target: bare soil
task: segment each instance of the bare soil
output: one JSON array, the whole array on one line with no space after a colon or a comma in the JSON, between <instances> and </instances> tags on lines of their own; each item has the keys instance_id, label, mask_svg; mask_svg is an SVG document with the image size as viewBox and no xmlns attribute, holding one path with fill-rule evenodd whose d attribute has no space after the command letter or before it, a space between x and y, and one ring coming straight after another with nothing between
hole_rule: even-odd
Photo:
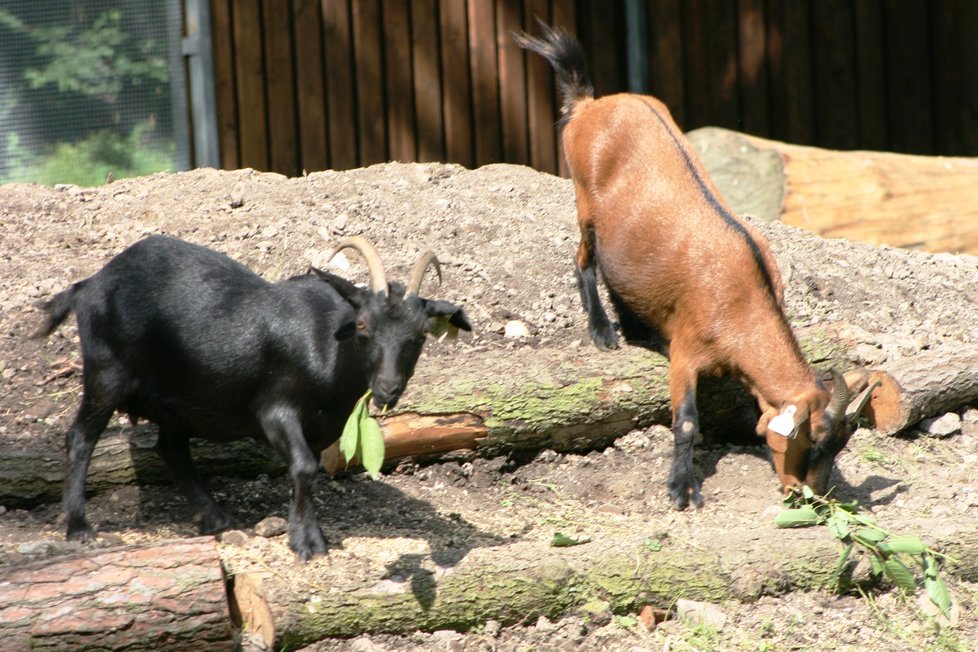
<instances>
[{"instance_id":1,"label":"bare soil","mask_svg":"<svg viewBox=\"0 0 978 652\"><path fill-rule=\"evenodd\" d=\"M518 358L531 348L554 347L571 356L616 356L591 347L571 271L577 240L571 182L518 166L489 166L472 171L448 164L389 164L345 172L323 172L296 179L254 172L202 170L122 180L97 189L0 186L0 451L35 450L63 457L63 434L72 420L81 388L75 327L65 327L45 341L28 338L38 322L34 303L91 274L128 245L149 233L167 233L225 252L271 280L302 272L311 264L321 266L332 242L361 233L376 242L392 277L403 278L418 252L431 247L443 262L445 282L427 293L464 305L476 331L456 341L430 342L418 366L449 371L455 364L483 365L480 353L494 348ZM576 453L543 452L495 459L460 457L423 465L407 461L375 482L356 474L321 479L316 497L320 522L333 547L328 556L309 563L327 565L338 586L375 577L379 581L422 567L451 564L472 548L549 541L556 532L593 538L641 535L665 545L732 554L772 528L781 498L760 442L717 443L696 452L707 504L700 511L671 511L664 487L671 451L671 432L660 426L627 434L608 449ZM865 596L807 592L719 606L727 618L722 627L668 621L650 631L624 614L569 615L554 622L532 613L521 623L504 626L490 619L475 631L389 634L319 642L309 650L854 650L869 647L879 651L978 649L978 584L949 578L961 612L956 628L938 628L911 597L885 590ZM978 342L978 258L915 252L826 240L779 225L758 224L768 235L785 279L790 316L796 329L822 327L853 345L853 364L878 365L929 349ZM915 430L892 438L861 428L837 462L837 498L858 501L892 530L930 540L974 531L978 494L978 406L962 407L960 432L940 439ZM287 477L210 478L215 494L238 518L241 532L219 544L229 573L257 567L302 574L283 536L260 536L254 527L268 516L286 516L290 484ZM91 497L88 512L103 545L196 535L196 527L182 497L169 485L149 487L125 486ZM69 551L56 503L26 509L0 506L0 568ZM154 427L119 419L109 427L151 439ZM512 320L524 323L529 335L507 338L504 326ZM874 281L872 294L850 282L855 275ZM354 259L345 274L361 281L365 276Z\"/></svg>"}]
</instances>

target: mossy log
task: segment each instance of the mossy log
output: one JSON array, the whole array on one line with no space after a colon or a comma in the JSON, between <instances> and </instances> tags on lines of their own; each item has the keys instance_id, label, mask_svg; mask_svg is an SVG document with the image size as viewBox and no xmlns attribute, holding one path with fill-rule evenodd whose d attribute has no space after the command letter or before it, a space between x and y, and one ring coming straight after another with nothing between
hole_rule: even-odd
<instances>
[{"instance_id":1,"label":"mossy log","mask_svg":"<svg viewBox=\"0 0 978 652\"><path fill-rule=\"evenodd\" d=\"M607 444L633 429L672 422L668 388L668 364L662 356L632 346L604 353L589 346L576 354L554 349L536 349L522 356L483 354L486 368L455 360L450 368L432 364L420 365L397 411L379 419L387 447L387 459L464 449L476 450L483 455L547 448L559 451L590 450ZM733 380L705 378L697 395L704 437L753 438L757 415L756 405L740 384ZM802 335L801 344L808 359L818 366L843 366L847 349L818 331ZM331 472L346 465L336 448L325 451L323 465Z\"/></svg>"},{"instance_id":2,"label":"mossy log","mask_svg":"<svg viewBox=\"0 0 978 652\"><path fill-rule=\"evenodd\" d=\"M213 538L196 538L120 548L33 562L0 574L0 649L7 651L28 650L152 650L156 651L200 649L234 650L222 567Z\"/></svg>"},{"instance_id":3,"label":"mossy log","mask_svg":"<svg viewBox=\"0 0 978 652\"><path fill-rule=\"evenodd\" d=\"M974 202L974 189L978 181L978 158L923 156L867 151L838 151L783 143L716 128L702 128L688 133L689 139L700 154L711 177L737 212L745 212L835 238L839 237L876 245L885 244L928 251L978 254L978 203Z\"/></svg>"},{"instance_id":4,"label":"mossy log","mask_svg":"<svg viewBox=\"0 0 978 652\"><path fill-rule=\"evenodd\" d=\"M541 615L553 618L570 613L599 610L633 614L646 605L669 607L678 597L711 602L729 600L752 601L763 595L779 595L795 590L832 590L836 585L834 574L841 546L824 528L792 531L789 537L772 526L770 536L751 542L751 547L724 551L692 548L677 542L653 551L641 537L598 539L587 544L569 548L554 548L542 542L525 542L471 550L457 565L400 581L372 579L360 588L331 589L328 565L310 567L298 581L270 573L240 573L232 579L232 612L237 624L264 640L269 649L293 649L328 637L351 637L366 633L403 633L417 630L472 629L492 619L504 624L531 622ZM973 533L953 540L958 565L947 566L949 571L961 577L973 576L978 568L978 537ZM862 573L869 565L850 564L850 569ZM849 576L856 584L868 581L866 576Z\"/></svg>"}]
</instances>

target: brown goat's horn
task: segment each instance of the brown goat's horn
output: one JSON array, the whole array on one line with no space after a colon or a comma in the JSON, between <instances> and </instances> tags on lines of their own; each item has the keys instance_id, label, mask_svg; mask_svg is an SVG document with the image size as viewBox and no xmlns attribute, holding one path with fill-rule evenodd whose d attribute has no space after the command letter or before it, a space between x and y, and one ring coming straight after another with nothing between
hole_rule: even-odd
<instances>
[{"instance_id":1,"label":"brown goat's horn","mask_svg":"<svg viewBox=\"0 0 978 652\"><path fill-rule=\"evenodd\" d=\"M837 370L833 368L831 373L833 384L832 394L829 405L826 409L826 415L834 421L838 421L844 417L849 401L849 390L844 376Z\"/></svg>"},{"instance_id":2,"label":"brown goat's horn","mask_svg":"<svg viewBox=\"0 0 978 652\"><path fill-rule=\"evenodd\" d=\"M434 253L429 250L419 255L412 269L411 275L407 285L406 292L407 295L416 295L419 293L424 276L429 266L433 265L437 273L440 285L442 278L441 273L440 264Z\"/></svg>"},{"instance_id":3,"label":"brown goat's horn","mask_svg":"<svg viewBox=\"0 0 978 652\"><path fill-rule=\"evenodd\" d=\"M342 241L332 250L327 258L327 264L337 254L344 249L349 248L357 250L366 261L370 279L370 288L374 293L383 292L386 297L389 289L385 273L378 253L374 246L365 238L361 236L353 236Z\"/></svg>"}]
</instances>

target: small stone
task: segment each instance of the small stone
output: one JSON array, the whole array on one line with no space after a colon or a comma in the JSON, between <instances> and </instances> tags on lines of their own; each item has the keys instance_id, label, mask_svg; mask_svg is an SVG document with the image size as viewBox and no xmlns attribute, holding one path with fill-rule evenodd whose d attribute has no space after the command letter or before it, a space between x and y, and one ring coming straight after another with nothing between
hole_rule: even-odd
<instances>
[{"instance_id":1,"label":"small stone","mask_svg":"<svg viewBox=\"0 0 978 652\"><path fill-rule=\"evenodd\" d=\"M530 334L528 326L523 322L518 320L509 320L504 327L504 338L515 339L529 337Z\"/></svg>"},{"instance_id":2,"label":"small stone","mask_svg":"<svg viewBox=\"0 0 978 652\"><path fill-rule=\"evenodd\" d=\"M683 599L678 599L676 603L676 611L677 615L680 619L695 625L703 625L715 628L718 631L722 630L726 621L726 616L719 606L714 604Z\"/></svg>"},{"instance_id":3,"label":"small stone","mask_svg":"<svg viewBox=\"0 0 978 652\"><path fill-rule=\"evenodd\" d=\"M47 540L38 540L34 541L26 542L18 546L17 552L24 555L37 556L49 554L51 552L56 548L56 544L54 542Z\"/></svg>"},{"instance_id":4,"label":"small stone","mask_svg":"<svg viewBox=\"0 0 978 652\"><path fill-rule=\"evenodd\" d=\"M248 542L248 536L243 530L227 530L220 534L220 542L231 545L241 546Z\"/></svg>"},{"instance_id":5,"label":"small stone","mask_svg":"<svg viewBox=\"0 0 978 652\"><path fill-rule=\"evenodd\" d=\"M258 536L269 538L279 536L286 533L288 526L287 521L282 517L268 517L259 522L255 527L255 531Z\"/></svg>"},{"instance_id":6,"label":"small stone","mask_svg":"<svg viewBox=\"0 0 978 652\"><path fill-rule=\"evenodd\" d=\"M488 636L494 638L498 637L501 631L502 627L500 622L496 620L488 620L484 625L483 629L483 633Z\"/></svg>"},{"instance_id":7,"label":"small stone","mask_svg":"<svg viewBox=\"0 0 978 652\"><path fill-rule=\"evenodd\" d=\"M244 186L240 183L235 186L230 195L229 202L229 206L233 209L239 208L245 204L244 195Z\"/></svg>"},{"instance_id":8,"label":"small stone","mask_svg":"<svg viewBox=\"0 0 978 652\"><path fill-rule=\"evenodd\" d=\"M962 424L960 416L952 411L940 417L927 419L921 421L920 426L921 431L928 436L941 438L950 436L961 431Z\"/></svg>"}]
</instances>

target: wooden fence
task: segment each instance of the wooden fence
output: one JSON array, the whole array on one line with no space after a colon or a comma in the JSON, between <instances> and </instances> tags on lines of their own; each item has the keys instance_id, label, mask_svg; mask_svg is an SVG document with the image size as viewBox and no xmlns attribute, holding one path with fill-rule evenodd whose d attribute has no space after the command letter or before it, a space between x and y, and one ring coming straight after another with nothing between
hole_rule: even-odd
<instances>
[{"instance_id":1,"label":"wooden fence","mask_svg":"<svg viewBox=\"0 0 978 652\"><path fill-rule=\"evenodd\" d=\"M221 163L224 168L250 167L293 175L326 168L344 169L390 160L456 162L471 167L493 162L523 163L548 172L558 172L559 158L553 127L557 117L550 67L538 56L527 56L511 42L512 30L534 29L534 16L574 32L584 45L598 95L627 89L630 70L637 84L665 101L684 130L713 124L791 142L843 149L865 149L978 156L978 1L957 0L651 0L630 6L619 0L210 0ZM634 36L626 38L626 13Z\"/></svg>"}]
</instances>

